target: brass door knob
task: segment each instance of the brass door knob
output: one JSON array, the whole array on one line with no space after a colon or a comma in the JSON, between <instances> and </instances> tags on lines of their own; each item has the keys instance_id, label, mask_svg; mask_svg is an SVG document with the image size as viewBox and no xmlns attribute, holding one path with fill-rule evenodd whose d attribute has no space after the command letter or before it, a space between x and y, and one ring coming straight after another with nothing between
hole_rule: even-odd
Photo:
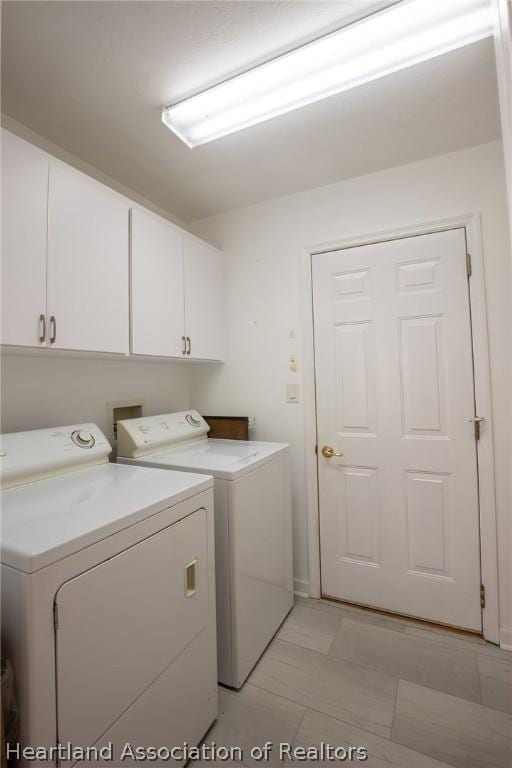
<instances>
[{"instance_id":1,"label":"brass door knob","mask_svg":"<svg viewBox=\"0 0 512 768\"><path fill-rule=\"evenodd\" d=\"M337 452L330 446L325 446L324 445L321 451L322 455L326 458L339 457L343 457L343 453Z\"/></svg>"}]
</instances>

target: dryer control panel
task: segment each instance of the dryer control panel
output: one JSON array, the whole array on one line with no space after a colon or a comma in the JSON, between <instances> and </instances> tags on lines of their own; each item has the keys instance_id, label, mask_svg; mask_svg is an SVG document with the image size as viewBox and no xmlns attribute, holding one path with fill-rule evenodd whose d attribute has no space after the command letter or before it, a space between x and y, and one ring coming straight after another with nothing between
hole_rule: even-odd
<instances>
[{"instance_id":1,"label":"dryer control panel","mask_svg":"<svg viewBox=\"0 0 512 768\"><path fill-rule=\"evenodd\" d=\"M91 423L5 434L0 436L0 488L14 487L69 472L83 467L96 465L107 462L112 449L106 438L98 427Z\"/></svg>"},{"instance_id":2,"label":"dryer control panel","mask_svg":"<svg viewBox=\"0 0 512 768\"><path fill-rule=\"evenodd\" d=\"M118 456L128 458L136 458L154 452L173 449L201 439L205 439L210 428L208 424L198 412L194 410L186 411L147 417L117 421Z\"/></svg>"}]
</instances>

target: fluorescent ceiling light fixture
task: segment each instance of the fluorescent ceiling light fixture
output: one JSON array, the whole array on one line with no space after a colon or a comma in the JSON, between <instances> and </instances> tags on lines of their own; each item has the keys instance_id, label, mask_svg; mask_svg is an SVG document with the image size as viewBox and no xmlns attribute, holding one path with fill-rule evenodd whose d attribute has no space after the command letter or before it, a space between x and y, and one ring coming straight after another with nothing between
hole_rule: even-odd
<instances>
[{"instance_id":1,"label":"fluorescent ceiling light fixture","mask_svg":"<svg viewBox=\"0 0 512 768\"><path fill-rule=\"evenodd\" d=\"M480 40L492 34L492 11L489 0L403 0L395 5L294 50L171 106L163 108L162 119L167 127L192 148L349 89Z\"/></svg>"}]
</instances>

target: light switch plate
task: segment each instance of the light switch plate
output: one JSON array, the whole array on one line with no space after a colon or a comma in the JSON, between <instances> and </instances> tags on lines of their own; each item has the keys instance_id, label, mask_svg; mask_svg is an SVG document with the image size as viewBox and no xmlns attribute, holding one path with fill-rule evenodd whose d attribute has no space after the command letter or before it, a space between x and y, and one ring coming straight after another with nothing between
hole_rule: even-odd
<instances>
[{"instance_id":1,"label":"light switch plate","mask_svg":"<svg viewBox=\"0 0 512 768\"><path fill-rule=\"evenodd\" d=\"M294 383L288 383L286 392L287 396L287 403L299 403L299 385Z\"/></svg>"}]
</instances>

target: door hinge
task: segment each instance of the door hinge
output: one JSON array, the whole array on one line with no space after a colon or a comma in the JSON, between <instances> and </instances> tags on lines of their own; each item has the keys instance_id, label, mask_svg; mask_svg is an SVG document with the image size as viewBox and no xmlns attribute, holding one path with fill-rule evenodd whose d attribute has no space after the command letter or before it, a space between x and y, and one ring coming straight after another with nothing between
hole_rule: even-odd
<instances>
[{"instance_id":1,"label":"door hinge","mask_svg":"<svg viewBox=\"0 0 512 768\"><path fill-rule=\"evenodd\" d=\"M54 603L53 611L54 629L56 631L58 630L59 624L58 607L57 603Z\"/></svg>"},{"instance_id":2,"label":"door hinge","mask_svg":"<svg viewBox=\"0 0 512 768\"><path fill-rule=\"evenodd\" d=\"M466 255L466 259L467 273L468 277L472 275L472 265L471 256L468 252Z\"/></svg>"},{"instance_id":3,"label":"door hinge","mask_svg":"<svg viewBox=\"0 0 512 768\"><path fill-rule=\"evenodd\" d=\"M482 609L484 609L486 605L485 585L481 584L480 589L480 604Z\"/></svg>"},{"instance_id":4,"label":"door hinge","mask_svg":"<svg viewBox=\"0 0 512 768\"><path fill-rule=\"evenodd\" d=\"M481 422L485 421L484 420L484 417L475 416L470 419L470 422L472 422L474 426L474 430L475 440L479 441L481 434Z\"/></svg>"}]
</instances>

